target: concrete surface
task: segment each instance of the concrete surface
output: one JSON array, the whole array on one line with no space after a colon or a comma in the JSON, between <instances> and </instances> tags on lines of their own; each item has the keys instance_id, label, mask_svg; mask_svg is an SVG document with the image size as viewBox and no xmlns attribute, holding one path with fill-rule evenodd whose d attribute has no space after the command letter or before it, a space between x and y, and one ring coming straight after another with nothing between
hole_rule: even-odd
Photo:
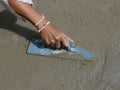
<instances>
[{"instance_id":1,"label":"concrete surface","mask_svg":"<svg viewBox=\"0 0 120 90\"><path fill-rule=\"evenodd\" d=\"M39 11L44 13L46 17L54 23L64 32L75 39L77 45L79 45L92 51L97 54L97 58L94 62L90 62L77 60L69 60L38 56L30 55L26 55L26 50L30 39L37 35L35 27L28 23L23 22L18 20L8 12L4 8L1 4L0 7L0 90L120 90L120 1L118 0L65 0L34 0L35 6Z\"/></svg>"}]
</instances>

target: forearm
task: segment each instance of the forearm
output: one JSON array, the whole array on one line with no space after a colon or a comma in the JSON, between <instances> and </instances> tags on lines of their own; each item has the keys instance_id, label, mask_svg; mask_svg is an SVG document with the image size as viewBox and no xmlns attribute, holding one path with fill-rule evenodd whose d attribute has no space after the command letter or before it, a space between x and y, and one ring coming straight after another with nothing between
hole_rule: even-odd
<instances>
[{"instance_id":1,"label":"forearm","mask_svg":"<svg viewBox=\"0 0 120 90\"><path fill-rule=\"evenodd\" d=\"M45 17L43 21L42 19L42 22L38 22L41 21L42 17L42 14L38 12L36 12L38 11L34 9L30 4L21 2L16 0L8 0L9 4L13 10L23 16L37 27L39 31L41 31L40 34L41 38L46 42L46 44L50 45L52 47L60 48L62 45L63 47L66 46L64 47L68 46L69 42L68 44L68 39L71 43L72 42L74 41L68 37L68 36L63 33L54 25L50 23L49 25L48 21L49 22ZM43 27L44 27L46 28L43 29ZM42 32L41 30L42 29Z\"/></svg>"},{"instance_id":2,"label":"forearm","mask_svg":"<svg viewBox=\"0 0 120 90\"><path fill-rule=\"evenodd\" d=\"M38 12L29 4L17 1L13 0L8 0L8 2L11 7L14 11L18 13L24 17L32 23L34 24L43 16Z\"/></svg>"}]
</instances>

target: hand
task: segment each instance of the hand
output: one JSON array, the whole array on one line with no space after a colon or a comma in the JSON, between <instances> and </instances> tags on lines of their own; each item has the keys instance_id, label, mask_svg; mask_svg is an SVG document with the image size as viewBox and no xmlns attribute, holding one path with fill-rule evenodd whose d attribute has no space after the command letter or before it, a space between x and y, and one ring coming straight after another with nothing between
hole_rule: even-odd
<instances>
[{"instance_id":1,"label":"hand","mask_svg":"<svg viewBox=\"0 0 120 90\"><path fill-rule=\"evenodd\" d=\"M62 32L55 26L53 24L49 24L46 28L41 31L40 34L41 38L45 41L46 44L52 46L50 47L60 49L62 47L67 47L69 44L69 42L73 42L71 43L75 42L69 37Z\"/></svg>"}]
</instances>

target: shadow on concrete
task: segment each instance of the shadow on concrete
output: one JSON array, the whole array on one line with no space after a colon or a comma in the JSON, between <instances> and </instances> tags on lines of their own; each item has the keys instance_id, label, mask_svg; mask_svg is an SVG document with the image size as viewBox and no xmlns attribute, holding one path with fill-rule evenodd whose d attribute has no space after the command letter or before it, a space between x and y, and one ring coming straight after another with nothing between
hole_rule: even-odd
<instances>
[{"instance_id":1,"label":"shadow on concrete","mask_svg":"<svg viewBox=\"0 0 120 90\"><path fill-rule=\"evenodd\" d=\"M17 24L15 24L17 20L18 19L7 10L3 10L5 11L0 12L0 28L2 28L6 30L8 30L15 33L19 34L19 35L24 37L25 38L29 40L34 37L37 36L38 37L39 36L38 33L32 30L25 27L21 26Z\"/></svg>"}]
</instances>

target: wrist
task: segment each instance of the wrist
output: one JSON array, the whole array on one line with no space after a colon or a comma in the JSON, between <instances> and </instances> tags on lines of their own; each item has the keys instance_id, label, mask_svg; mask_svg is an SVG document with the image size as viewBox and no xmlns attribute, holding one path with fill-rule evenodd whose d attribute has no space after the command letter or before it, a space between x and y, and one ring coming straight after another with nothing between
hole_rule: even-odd
<instances>
[{"instance_id":1,"label":"wrist","mask_svg":"<svg viewBox=\"0 0 120 90\"><path fill-rule=\"evenodd\" d=\"M49 21L45 18L41 23L36 26L38 29L38 30L42 28L42 27Z\"/></svg>"}]
</instances>

